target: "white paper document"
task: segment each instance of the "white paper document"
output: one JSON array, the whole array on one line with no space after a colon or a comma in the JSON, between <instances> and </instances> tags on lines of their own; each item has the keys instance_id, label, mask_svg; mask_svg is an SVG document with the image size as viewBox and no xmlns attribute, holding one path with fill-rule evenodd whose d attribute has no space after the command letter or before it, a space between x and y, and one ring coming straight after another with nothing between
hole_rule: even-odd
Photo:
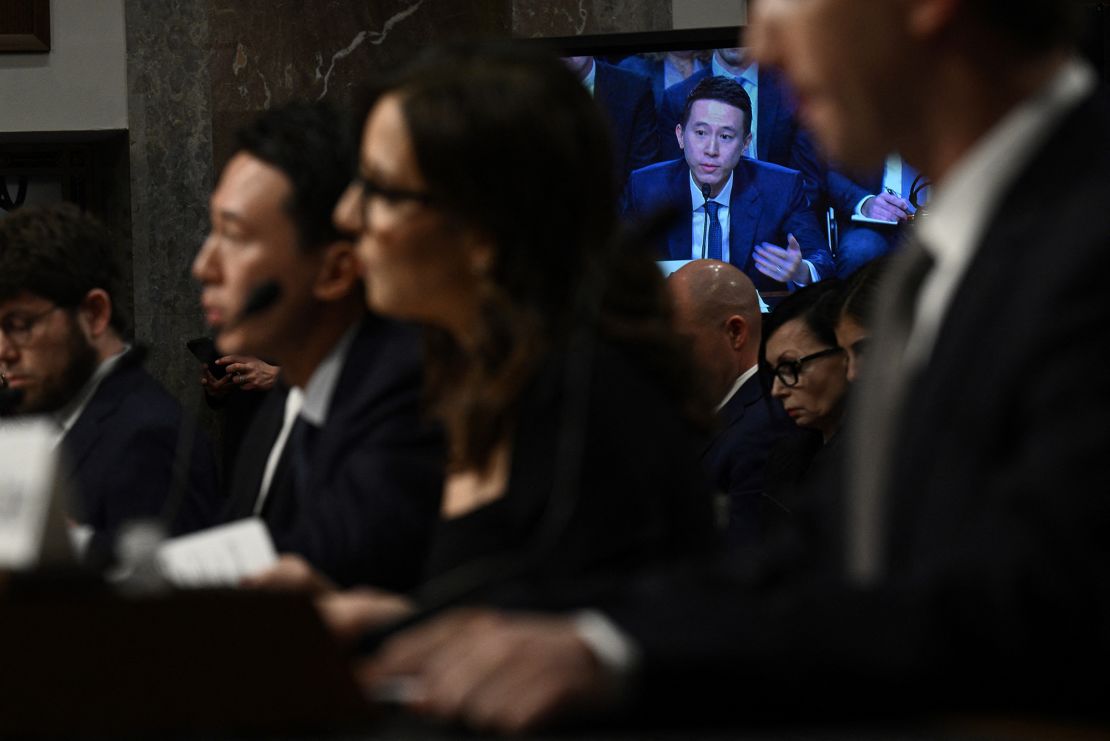
<instances>
[{"instance_id":1,"label":"white paper document","mask_svg":"<svg viewBox=\"0 0 1110 741\"><path fill-rule=\"evenodd\" d=\"M176 586L192 588L234 586L242 579L265 570L275 563L277 555L267 528L260 518L249 518L168 540L158 551L158 564L166 579Z\"/></svg>"},{"instance_id":2,"label":"white paper document","mask_svg":"<svg viewBox=\"0 0 1110 741\"><path fill-rule=\"evenodd\" d=\"M57 458L55 450L56 428L40 418L27 418L18 420L4 420L0 427L0 568L27 569L40 565L46 560L50 514L55 511L55 519L60 522L55 485Z\"/></svg>"}]
</instances>

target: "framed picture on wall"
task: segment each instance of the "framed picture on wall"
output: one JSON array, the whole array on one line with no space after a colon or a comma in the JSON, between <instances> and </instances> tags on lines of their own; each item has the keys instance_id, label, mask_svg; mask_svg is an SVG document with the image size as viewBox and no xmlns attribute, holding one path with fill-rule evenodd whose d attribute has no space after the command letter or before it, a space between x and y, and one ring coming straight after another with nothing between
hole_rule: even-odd
<instances>
[{"instance_id":1,"label":"framed picture on wall","mask_svg":"<svg viewBox=\"0 0 1110 741\"><path fill-rule=\"evenodd\" d=\"M0 5L0 52L49 52L51 47L49 0L4 0Z\"/></svg>"}]
</instances>

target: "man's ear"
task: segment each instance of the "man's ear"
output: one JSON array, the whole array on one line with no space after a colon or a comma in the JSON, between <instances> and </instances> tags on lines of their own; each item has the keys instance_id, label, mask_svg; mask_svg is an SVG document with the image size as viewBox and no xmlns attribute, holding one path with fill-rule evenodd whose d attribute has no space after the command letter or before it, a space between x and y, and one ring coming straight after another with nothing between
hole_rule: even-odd
<instances>
[{"instance_id":1,"label":"man's ear","mask_svg":"<svg viewBox=\"0 0 1110 741\"><path fill-rule=\"evenodd\" d=\"M78 321L89 340L101 337L109 328L113 308L112 299L106 290L99 288L94 288L88 292L78 307Z\"/></svg>"},{"instance_id":2,"label":"man's ear","mask_svg":"<svg viewBox=\"0 0 1110 741\"><path fill-rule=\"evenodd\" d=\"M321 260L312 289L313 296L320 301L329 302L341 300L351 293L360 279L361 273L354 245L345 239L330 243L322 248Z\"/></svg>"},{"instance_id":3,"label":"man's ear","mask_svg":"<svg viewBox=\"0 0 1110 741\"><path fill-rule=\"evenodd\" d=\"M753 135L749 132L746 136L743 143L742 151L748 151L752 141Z\"/></svg>"},{"instance_id":4,"label":"man's ear","mask_svg":"<svg viewBox=\"0 0 1110 741\"><path fill-rule=\"evenodd\" d=\"M675 133L680 150L684 150L683 131L683 127L681 123L680 124L676 124Z\"/></svg>"},{"instance_id":5,"label":"man's ear","mask_svg":"<svg viewBox=\"0 0 1110 741\"><path fill-rule=\"evenodd\" d=\"M742 349L747 342L750 335L750 329L747 322L742 316L736 315L732 315L726 321L726 330L728 334L730 345L734 351L738 351Z\"/></svg>"}]
</instances>

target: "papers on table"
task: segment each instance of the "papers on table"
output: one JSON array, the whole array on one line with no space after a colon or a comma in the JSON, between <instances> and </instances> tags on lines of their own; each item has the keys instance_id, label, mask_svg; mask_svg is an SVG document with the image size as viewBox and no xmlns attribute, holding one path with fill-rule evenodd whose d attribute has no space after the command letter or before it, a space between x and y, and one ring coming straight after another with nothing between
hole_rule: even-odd
<instances>
[{"instance_id":1,"label":"papers on table","mask_svg":"<svg viewBox=\"0 0 1110 741\"><path fill-rule=\"evenodd\" d=\"M157 558L159 567L166 579L178 587L202 587L235 586L242 579L265 570L275 563L277 555L266 526L257 518L249 518L169 540L159 548Z\"/></svg>"},{"instance_id":2,"label":"papers on table","mask_svg":"<svg viewBox=\"0 0 1110 741\"><path fill-rule=\"evenodd\" d=\"M25 418L16 420L5 419L0 426L0 568L23 570L52 564L73 562L73 555L67 541L56 476L58 466L56 448L57 427L40 418Z\"/></svg>"}]
</instances>

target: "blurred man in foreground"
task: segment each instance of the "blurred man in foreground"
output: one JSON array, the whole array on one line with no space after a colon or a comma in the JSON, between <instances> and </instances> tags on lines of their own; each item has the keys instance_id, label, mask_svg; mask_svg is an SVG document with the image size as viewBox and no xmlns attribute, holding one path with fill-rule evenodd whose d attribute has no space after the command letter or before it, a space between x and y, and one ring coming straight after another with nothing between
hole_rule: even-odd
<instances>
[{"instance_id":1,"label":"blurred man in foreground","mask_svg":"<svg viewBox=\"0 0 1110 741\"><path fill-rule=\"evenodd\" d=\"M894 261L878 306L875 336L855 415L857 459L845 504L844 552L827 554L845 564L839 578L745 568L652 575L601 606L614 632L580 631L573 620L459 612L397 637L362 673L371 685L398 674L418 680L420 710L502 729L523 728L578 707L606 702L617 678L628 676L640 716L669 710L689 722L693 718L875 717L890 713L971 711L1078 716L1106 714L1100 688L1088 679L1110 661L1110 559L1104 543L1110 517L1105 420L1110 414L1110 395L1076 392L1077 379L1099 372L1089 364L1110 345L1110 300L1103 284L1110 262L1110 115L1090 69L1070 51L1069 3L1047 0L1001 3L988 0L761 0L752 3L749 42L760 64L781 66L799 94L799 111L831 158L859 168L878 166L887 151L900 151L935 183L929 214Z\"/></svg>"},{"instance_id":2,"label":"blurred man in foreground","mask_svg":"<svg viewBox=\"0 0 1110 741\"><path fill-rule=\"evenodd\" d=\"M368 313L353 245L331 222L332 209L353 175L353 151L336 114L322 105L295 104L269 111L240 133L238 150L225 167L211 199L211 232L194 261L193 273L203 286L202 303L221 352L266 357L279 364L291 391L267 398L244 439L231 488L230 517L258 515L265 521L279 551L298 555L338 584L364 583L399 590L411 587L421 576L428 542L437 517L443 472L441 436L420 418L421 352L415 329ZM253 313L244 310L269 286L272 300Z\"/></svg>"}]
</instances>

